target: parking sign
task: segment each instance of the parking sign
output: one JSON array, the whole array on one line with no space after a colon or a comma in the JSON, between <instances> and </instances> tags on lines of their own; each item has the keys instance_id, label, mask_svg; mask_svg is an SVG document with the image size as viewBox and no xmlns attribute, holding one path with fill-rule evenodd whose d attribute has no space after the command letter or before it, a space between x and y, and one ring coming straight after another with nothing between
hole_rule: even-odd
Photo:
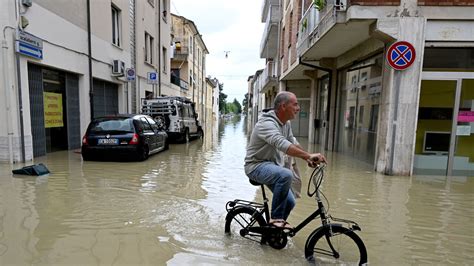
<instances>
[{"instance_id":1,"label":"parking sign","mask_svg":"<svg viewBox=\"0 0 474 266\"><path fill-rule=\"evenodd\" d=\"M147 83L150 84L158 84L158 74L155 72L148 72L147 75L148 73L147 77L148 75Z\"/></svg>"}]
</instances>

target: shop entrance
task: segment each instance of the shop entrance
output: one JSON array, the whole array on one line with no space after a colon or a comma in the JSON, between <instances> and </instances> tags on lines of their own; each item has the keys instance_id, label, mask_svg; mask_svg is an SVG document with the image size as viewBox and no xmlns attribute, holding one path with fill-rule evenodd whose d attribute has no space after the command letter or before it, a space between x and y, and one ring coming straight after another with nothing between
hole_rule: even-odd
<instances>
[{"instance_id":1,"label":"shop entrance","mask_svg":"<svg viewBox=\"0 0 474 266\"><path fill-rule=\"evenodd\" d=\"M470 72L423 72L420 95L416 136L414 166L413 170L414 174L451 175L474 176L474 73Z\"/></svg>"},{"instance_id":2,"label":"shop entrance","mask_svg":"<svg viewBox=\"0 0 474 266\"><path fill-rule=\"evenodd\" d=\"M28 71L30 107L31 128L33 143L33 153L34 157L42 156L47 153L62 150L75 149L80 147L80 118L79 105L78 82L78 76L64 72L47 68L32 64L28 64Z\"/></svg>"}]
</instances>

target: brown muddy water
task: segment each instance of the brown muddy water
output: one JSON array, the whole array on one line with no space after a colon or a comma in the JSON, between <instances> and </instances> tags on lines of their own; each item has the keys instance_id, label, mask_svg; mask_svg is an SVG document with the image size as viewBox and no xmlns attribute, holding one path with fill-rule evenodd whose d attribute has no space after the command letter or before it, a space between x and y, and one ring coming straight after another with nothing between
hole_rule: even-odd
<instances>
[{"instance_id":1,"label":"brown muddy water","mask_svg":"<svg viewBox=\"0 0 474 266\"><path fill-rule=\"evenodd\" d=\"M252 265L260 264L305 265L304 247L307 236L319 225L319 221L314 221L290 240L286 249L277 250L240 238L230 238L224 235L225 202L236 198L261 201L260 190L250 184L243 171L243 161L247 139L242 121L236 119L224 122L213 134L208 129L204 140L196 140L188 144L173 144L169 150L152 156L145 162L82 162L80 154L70 151L51 153L44 157L36 158L34 163L44 163L52 173L39 177L13 176L10 171L23 165L0 164L0 265L164 265L229 264ZM474 257L474 177L415 176L411 177L386 176L372 172L371 166L341 154L327 153L329 164L323 191L329 201L332 216L356 220L363 230L359 234L367 245L370 265L445 264L472 264ZM314 200L303 194L289 220L295 226L316 207ZM299 161L305 191L310 171ZM316 151L318 146L308 145L306 139L300 139L303 146Z\"/></svg>"}]
</instances>

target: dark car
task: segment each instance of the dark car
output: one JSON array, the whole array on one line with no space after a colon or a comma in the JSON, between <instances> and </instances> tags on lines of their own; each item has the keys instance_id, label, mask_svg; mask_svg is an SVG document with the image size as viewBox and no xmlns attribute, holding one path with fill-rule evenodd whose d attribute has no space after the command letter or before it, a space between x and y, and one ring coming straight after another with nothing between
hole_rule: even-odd
<instances>
[{"instance_id":1,"label":"dark car","mask_svg":"<svg viewBox=\"0 0 474 266\"><path fill-rule=\"evenodd\" d=\"M117 157L125 159L138 160L145 160L152 154L168 149L168 137L166 132L158 126L154 120L149 116L145 115L127 115L118 115L96 118L90 123L82 140L82 154L83 160L92 160L96 159L107 160Z\"/></svg>"}]
</instances>

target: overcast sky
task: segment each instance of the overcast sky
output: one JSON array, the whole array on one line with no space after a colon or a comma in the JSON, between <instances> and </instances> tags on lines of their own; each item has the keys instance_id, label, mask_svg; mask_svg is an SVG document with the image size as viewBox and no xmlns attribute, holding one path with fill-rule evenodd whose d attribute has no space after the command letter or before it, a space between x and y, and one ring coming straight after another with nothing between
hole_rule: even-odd
<instances>
[{"instance_id":1,"label":"overcast sky","mask_svg":"<svg viewBox=\"0 0 474 266\"><path fill-rule=\"evenodd\" d=\"M207 65L206 74L217 78L220 82L224 83L224 93L228 95L227 102L232 102L235 98L241 103L248 88L247 81L248 77L254 74L257 70L265 68L265 61L259 57L260 44L265 24L261 22L261 12L262 0L240 0L236 1L220 0L171 0L171 12L191 20L195 23L209 51L206 61ZM225 56L225 51L229 51L227 59Z\"/></svg>"}]
</instances>

